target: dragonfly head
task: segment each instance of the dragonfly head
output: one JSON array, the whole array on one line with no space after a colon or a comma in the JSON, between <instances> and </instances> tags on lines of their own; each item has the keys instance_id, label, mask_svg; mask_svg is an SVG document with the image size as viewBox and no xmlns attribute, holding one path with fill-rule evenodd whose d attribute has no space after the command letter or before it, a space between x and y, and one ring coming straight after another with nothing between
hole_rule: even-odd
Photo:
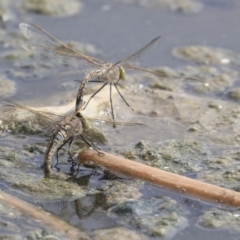
<instances>
[{"instance_id":1,"label":"dragonfly head","mask_svg":"<svg viewBox=\"0 0 240 240\"><path fill-rule=\"evenodd\" d=\"M123 79L124 81L125 77L125 72L124 68L120 66L119 69L119 79Z\"/></svg>"}]
</instances>

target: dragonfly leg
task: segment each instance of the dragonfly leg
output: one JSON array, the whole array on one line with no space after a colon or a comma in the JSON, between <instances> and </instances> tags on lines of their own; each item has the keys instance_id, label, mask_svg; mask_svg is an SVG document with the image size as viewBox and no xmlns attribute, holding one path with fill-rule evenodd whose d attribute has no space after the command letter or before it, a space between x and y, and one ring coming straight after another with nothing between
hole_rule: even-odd
<instances>
[{"instance_id":1,"label":"dragonfly leg","mask_svg":"<svg viewBox=\"0 0 240 240\"><path fill-rule=\"evenodd\" d=\"M59 162L59 154L58 154L61 149L69 142L69 145L73 143L72 142L74 139L74 137L71 137L69 138L65 141L57 148L56 155L56 164L53 166L58 170L60 170L57 166ZM69 154L71 159L73 162L72 158L73 159L71 155L72 154ZM68 154L70 151L71 150L68 150Z\"/></svg>"},{"instance_id":2,"label":"dragonfly leg","mask_svg":"<svg viewBox=\"0 0 240 240\"><path fill-rule=\"evenodd\" d=\"M80 136L85 143L90 147L91 147L97 152L102 155L104 154L96 148L94 144L92 145L86 140L84 135L82 134L80 134Z\"/></svg>"},{"instance_id":3,"label":"dragonfly leg","mask_svg":"<svg viewBox=\"0 0 240 240\"><path fill-rule=\"evenodd\" d=\"M91 147L94 147L94 149L100 150L100 148L96 146L93 142L90 137L89 137L85 134L83 133L82 135L84 136L85 140L89 141L91 145Z\"/></svg>"},{"instance_id":4,"label":"dragonfly leg","mask_svg":"<svg viewBox=\"0 0 240 240\"><path fill-rule=\"evenodd\" d=\"M70 168L69 173L70 175L74 175L75 169L74 169L76 165L77 165L75 161L72 161L72 166Z\"/></svg>"},{"instance_id":5,"label":"dragonfly leg","mask_svg":"<svg viewBox=\"0 0 240 240\"><path fill-rule=\"evenodd\" d=\"M84 110L87 106L92 98L104 88L108 83L107 82L103 84L94 94L90 97L82 110Z\"/></svg>"},{"instance_id":6,"label":"dragonfly leg","mask_svg":"<svg viewBox=\"0 0 240 240\"><path fill-rule=\"evenodd\" d=\"M78 163L78 166L76 172L77 170L77 174L78 173L80 169L81 163Z\"/></svg>"},{"instance_id":7,"label":"dragonfly leg","mask_svg":"<svg viewBox=\"0 0 240 240\"><path fill-rule=\"evenodd\" d=\"M81 163L79 162L77 165L75 162L75 166L78 165L76 170L73 168L70 169L70 174L75 177L77 176L80 170ZM75 173L75 174L74 175L74 173Z\"/></svg>"},{"instance_id":8,"label":"dragonfly leg","mask_svg":"<svg viewBox=\"0 0 240 240\"><path fill-rule=\"evenodd\" d=\"M113 121L113 128L115 128L116 127L114 113L113 109L112 96L112 82L110 82L110 101L111 113Z\"/></svg>"},{"instance_id":9,"label":"dragonfly leg","mask_svg":"<svg viewBox=\"0 0 240 240\"><path fill-rule=\"evenodd\" d=\"M71 161L72 165L70 169L71 174L73 171L74 173L74 169L77 164L74 160L71 154L71 151L74 139L75 139L75 137L71 137L73 138L69 141L69 145L68 152L70 158L69 161ZM77 171L79 170L80 164L79 162L78 166L78 170Z\"/></svg>"},{"instance_id":10,"label":"dragonfly leg","mask_svg":"<svg viewBox=\"0 0 240 240\"><path fill-rule=\"evenodd\" d=\"M127 106L132 109L133 112L135 110L131 107L123 96L118 88L117 83L114 83L114 85L117 91Z\"/></svg>"},{"instance_id":11,"label":"dragonfly leg","mask_svg":"<svg viewBox=\"0 0 240 240\"><path fill-rule=\"evenodd\" d=\"M100 80L91 80L88 82L93 83L102 83L104 81Z\"/></svg>"},{"instance_id":12,"label":"dragonfly leg","mask_svg":"<svg viewBox=\"0 0 240 240\"><path fill-rule=\"evenodd\" d=\"M74 139L75 139L75 137L71 137L70 142L69 140L69 145L68 152L69 156L72 161L73 163L74 161L74 160L71 154L71 151Z\"/></svg>"}]
</instances>

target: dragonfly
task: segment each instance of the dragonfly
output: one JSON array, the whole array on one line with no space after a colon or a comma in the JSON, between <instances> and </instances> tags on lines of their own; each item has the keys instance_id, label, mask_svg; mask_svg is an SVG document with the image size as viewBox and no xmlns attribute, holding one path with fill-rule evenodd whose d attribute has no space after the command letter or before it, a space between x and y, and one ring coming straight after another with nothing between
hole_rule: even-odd
<instances>
[{"instance_id":1,"label":"dragonfly","mask_svg":"<svg viewBox=\"0 0 240 240\"><path fill-rule=\"evenodd\" d=\"M44 156L44 160L43 165L45 175L49 175L52 174L51 166L51 162L54 154L56 153L57 161L58 164L58 153L67 143L69 144L68 153L72 162L73 160L71 153L71 148L75 138L79 136L89 147L91 147L99 153L102 154L99 150L89 138L86 134L87 126L86 119L82 116L81 111L81 106L77 111L75 110L65 114L66 115L60 115L45 111L38 111L31 108L25 106L3 95L0 95L0 112L3 114L1 115L6 117L6 121L10 121L16 118L17 115L27 114L34 117L34 122L38 124L42 129L46 129L46 133L50 136L48 143Z\"/></svg>"},{"instance_id":2,"label":"dragonfly","mask_svg":"<svg viewBox=\"0 0 240 240\"><path fill-rule=\"evenodd\" d=\"M61 149L68 143L68 154L72 163L71 172L75 171L74 170L75 163L71 154L71 150L75 139L78 137L87 145L92 148L97 152L102 155L103 154L97 146L96 146L88 135L88 131L90 127L88 122L101 122L112 125L114 123L110 120L106 120L91 118L84 117L81 113L82 107L85 105L82 99L83 104L77 110L73 109L63 115L56 114L52 112L46 111L39 111L21 104L3 95L0 95L0 113L1 119L8 123L17 123L18 119L22 119L26 120L26 118L36 124L49 136L49 140L47 146L44 156L44 160L43 165L45 175L48 176L52 174L52 168L51 164L53 156L56 152L56 161L55 167L57 166L59 157L58 154ZM146 125L141 123L127 122L115 122L116 125L128 126L133 127L139 126L140 127L147 127ZM21 117L25 115L25 117Z\"/></svg>"},{"instance_id":3,"label":"dragonfly","mask_svg":"<svg viewBox=\"0 0 240 240\"><path fill-rule=\"evenodd\" d=\"M19 26L22 32L30 42L29 44L24 44L23 47L27 50L38 53L63 65L66 65L74 69L80 73L84 72L85 76L81 82L78 91L76 99L76 111L82 104L82 97L86 87L89 82L95 82L102 83L101 87L91 95L84 107L83 110L86 108L92 98L102 90L106 85L110 85L109 99L112 119L114 124L115 122L115 116L113 108L112 89L114 86L118 93L127 106L133 110L118 88L119 81L125 78L125 74L126 70L134 70L156 75L161 78L173 79L194 82L199 80L192 78L186 78L175 76L166 75L164 73L143 68L133 64L141 55L145 53L159 42L160 36L157 37L132 54L114 63L106 62L90 56L85 55L71 48L43 29L35 25L26 23L20 23Z\"/></svg>"}]
</instances>

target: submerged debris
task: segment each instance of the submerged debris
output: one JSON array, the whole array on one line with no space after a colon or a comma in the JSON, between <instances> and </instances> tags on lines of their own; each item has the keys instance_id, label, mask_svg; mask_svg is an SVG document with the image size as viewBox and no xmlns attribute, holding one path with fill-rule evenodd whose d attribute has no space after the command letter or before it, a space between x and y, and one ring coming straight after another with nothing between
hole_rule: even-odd
<instances>
[{"instance_id":1,"label":"submerged debris","mask_svg":"<svg viewBox=\"0 0 240 240\"><path fill-rule=\"evenodd\" d=\"M140 183L128 181L127 183L116 181L112 181L105 184L102 189L105 192L107 200L108 205L112 206L130 200L135 200L141 197L142 195L139 189L142 184Z\"/></svg>"},{"instance_id":2,"label":"submerged debris","mask_svg":"<svg viewBox=\"0 0 240 240\"><path fill-rule=\"evenodd\" d=\"M213 93L222 93L226 88L231 87L238 78L239 77L238 72L226 67L217 67L201 65L199 66L187 66L178 70L179 73L183 75L188 77L192 77L197 79L202 80L202 83L192 84L191 87L191 91L198 93L204 94Z\"/></svg>"},{"instance_id":3,"label":"submerged debris","mask_svg":"<svg viewBox=\"0 0 240 240\"><path fill-rule=\"evenodd\" d=\"M0 180L13 188L20 190L20 191L35 197L38 199L54 199L67 197L70 198L76 198L80 197L85 196L86 193L92 193L96 190L85 188L81 188L77 185L71 182L66 181L70 176L60 172L53 176L51 179L47 178L43 178L42 170L41 166L43 161L43 155L41 151L39 153L26 150L6 147L0 147ZM18 142L24 141L24 139L18 139ZM69 169L70 165L66 168Z\"/></svg>"},{"instance_id":4,"label":"submerged debris","mask_svg":"<svg viewBox=\"0 0 240 240\"><path fill-rule=\"evenodd\" d=\"M211 65L212 64L224 65L231 64L240 64L240 54L239 54L228 49L217 48L204 46L197 45L195 46L178 47L174 48L172 52L174 56L181 59L188 60L195 62L199 64Z\"/></svg>"},{"instance_id":5,"label":"submerged debris","mask_svg":"<svg viewBox=\"0 0 240 240\"><path fill-rule=\"evenodd\" d=\"M137 201L131 201L125 202L112 208L111 207L110 216L114 217L117 221L124 225L133 227L141 232L153 237L166 236L173 236L176 232L183 228L187 226L186 214L187 214L186 210L181 208L181 206L174 200L168 197L153 197L149 198L142 198Z\"/></svg>"},{"instance_id":6,"label":"submerged debris","mask_svg":"<svg viewBox=\"0 0 240 240\"><path fill-rule=\"evenodd\" d=\"M143 7L151 8L151 9L175 11L185 13L196 13L200 12L203 8L203 3L193 0L153 0L149 1L145 0L115 0L115 1L132 4L138 4Z\"/></svg>"},{"instance_id":7,"label":"submerged debris","mask_svg":"<svg viewBox=\"0 0 240 240\"><path fill-rule=\"evenodd\" d=\"M199 225L200 225L203 227L213 229L213 228L222 229L230 229L238 232L240 231L239 227L240 215L240 211L238 210L230 211L213 208L213 209L210 210L204 213L204 215L200 217L199 221Z\"/></svg>"},{"instance_id":8,"label":"submerged debris","mask_svg":"<svg viewBox=\"0 0 240 240\"><path fill-rule=\"evenodd\" d=\"M73 183L65 180L70 176L65 175L65 178L61 179L44 179L42 175L42 169L38 168L39 171L34 173L25 173L26 169L31 169L31 166L27 166L26 163L21 163L15 164L15 167L20 165L21 169L12 167L10 168L5 166L1 168L1 181L8 183L11 187L19 190L27 194L32 195L39 200L66 198L73 199L82 197L89 192L93 193L94 191L89 190L81 188ZM34 167L36 168L36 164Z\"/></svg>"},{"instance_id":9,"label":"submerged debris","mask_svg":"<svg viewBox=\"0 0 240 240\"><path fill-rule=\"evenodd\" d=\"M14 93L16 89L15 88L15 82L12 80L8 79L5 77L0 75L0 94L3 95L10 95Z\"/></svg>"},{"instance_id":10,"label":"submerged debris","mask_svg":"<svg viewBox=\"0 0 240 240\"><path fill-rule=\"evenodd\" d=\"M16 209L9 205L5 202L1 200L0 201L0 239L9 239L20 240L24 239L31 240L35 240L39 239L46 240L55 240L66 239L59 232L46 229L47 228L43 226L39 220L39 222L33 221L28 219L30 218L25 216Z\"/></svg>"},{"instance_id":11,"label":"submerged debris","mask_svg":"<svg viewBox=\"0 0 240 240\"><path fill-rule=\"evenodd\" d=\"M229 98L234 100L238 102L240 102L240 88L235 88L231 90L227 93L227 94Z\"/></svg>"},{"instance_id":12,"label":"submerged debris","mask_svg":"<svg viewBox=\"0 0 240 240\"><path fill-rule=\"evenodd\" d=\"M144 236L136 233L126 228L120 227L114 227L116 228L94 230L94 234L95 238L93 239L100 240L108 240L112 239L113 240L117 240L122 239L122 240L126 239L131 240L144 240L148 239Z\"/></svg>"},{"instance_id":13,"label":"submerged debris","mask_svg":"<svg viewBox=\"0 0 240 240\"><path fill-rule=\"evenodd\" d=\"M74 15L80 12L81 8L82 8L82 4L80 1L72 0L67 1L61 0L47 1L49 0L24 0L23 4L23 8L30 12L32 12L47 15L51 15L61 17Z\"/></svg>"},{"instance_id":14,"label":"submerged debris","mask_svg":"<svg viewBox=\"0 0 240 240\"><path fill-rule=\"evenodd\" d=\"M180 12L185 13L196 13L200 12L203 8L203 3L193 0L156 0L150 1L144 0L140 0L140 5L146 7L156 9L161 9Z\"/></svg>"},{"instance_id":15,"label":"submerged debris","mask_svg":"<svg viewBox=\"0 0 240 240\"><path fill-rule=\"evenodd\" d=\"M208 150L200 143L195 141L187 140L171 140L157 146L152 146L148 145L144 142L140 142L136 144L135 148L131 153L138 162L169 171L174 172L180 173L197 172L205 168L204 163L208 158ZM126 157L126 151L124 150L119 152Z\"/></svg>"}]
</instances>

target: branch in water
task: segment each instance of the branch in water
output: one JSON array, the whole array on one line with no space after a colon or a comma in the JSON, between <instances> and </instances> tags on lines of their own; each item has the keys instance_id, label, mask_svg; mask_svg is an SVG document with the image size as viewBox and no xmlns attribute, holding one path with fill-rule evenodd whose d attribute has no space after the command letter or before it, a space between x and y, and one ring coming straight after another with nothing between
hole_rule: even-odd
<instances>
[{"instance_id":1,"label":"branch in water","mask_svg":"<svg viewBox=\"0 0 240 240\"><path fill-rule=\"evenodd\" d=\"M161 187L167 188L190 196L204 200L227 205L235 207L240 207L240 193L238 192L213 185L189 178L169 172L165 171L155 168L139 163L126 159L122 157L107 153L101 154L101 155L91 150L85 150L79 153L78 158L80 162L84 162L91 161L112 171L127 175L147 181L152 183Z\"/></svg>"}]
</instances>

